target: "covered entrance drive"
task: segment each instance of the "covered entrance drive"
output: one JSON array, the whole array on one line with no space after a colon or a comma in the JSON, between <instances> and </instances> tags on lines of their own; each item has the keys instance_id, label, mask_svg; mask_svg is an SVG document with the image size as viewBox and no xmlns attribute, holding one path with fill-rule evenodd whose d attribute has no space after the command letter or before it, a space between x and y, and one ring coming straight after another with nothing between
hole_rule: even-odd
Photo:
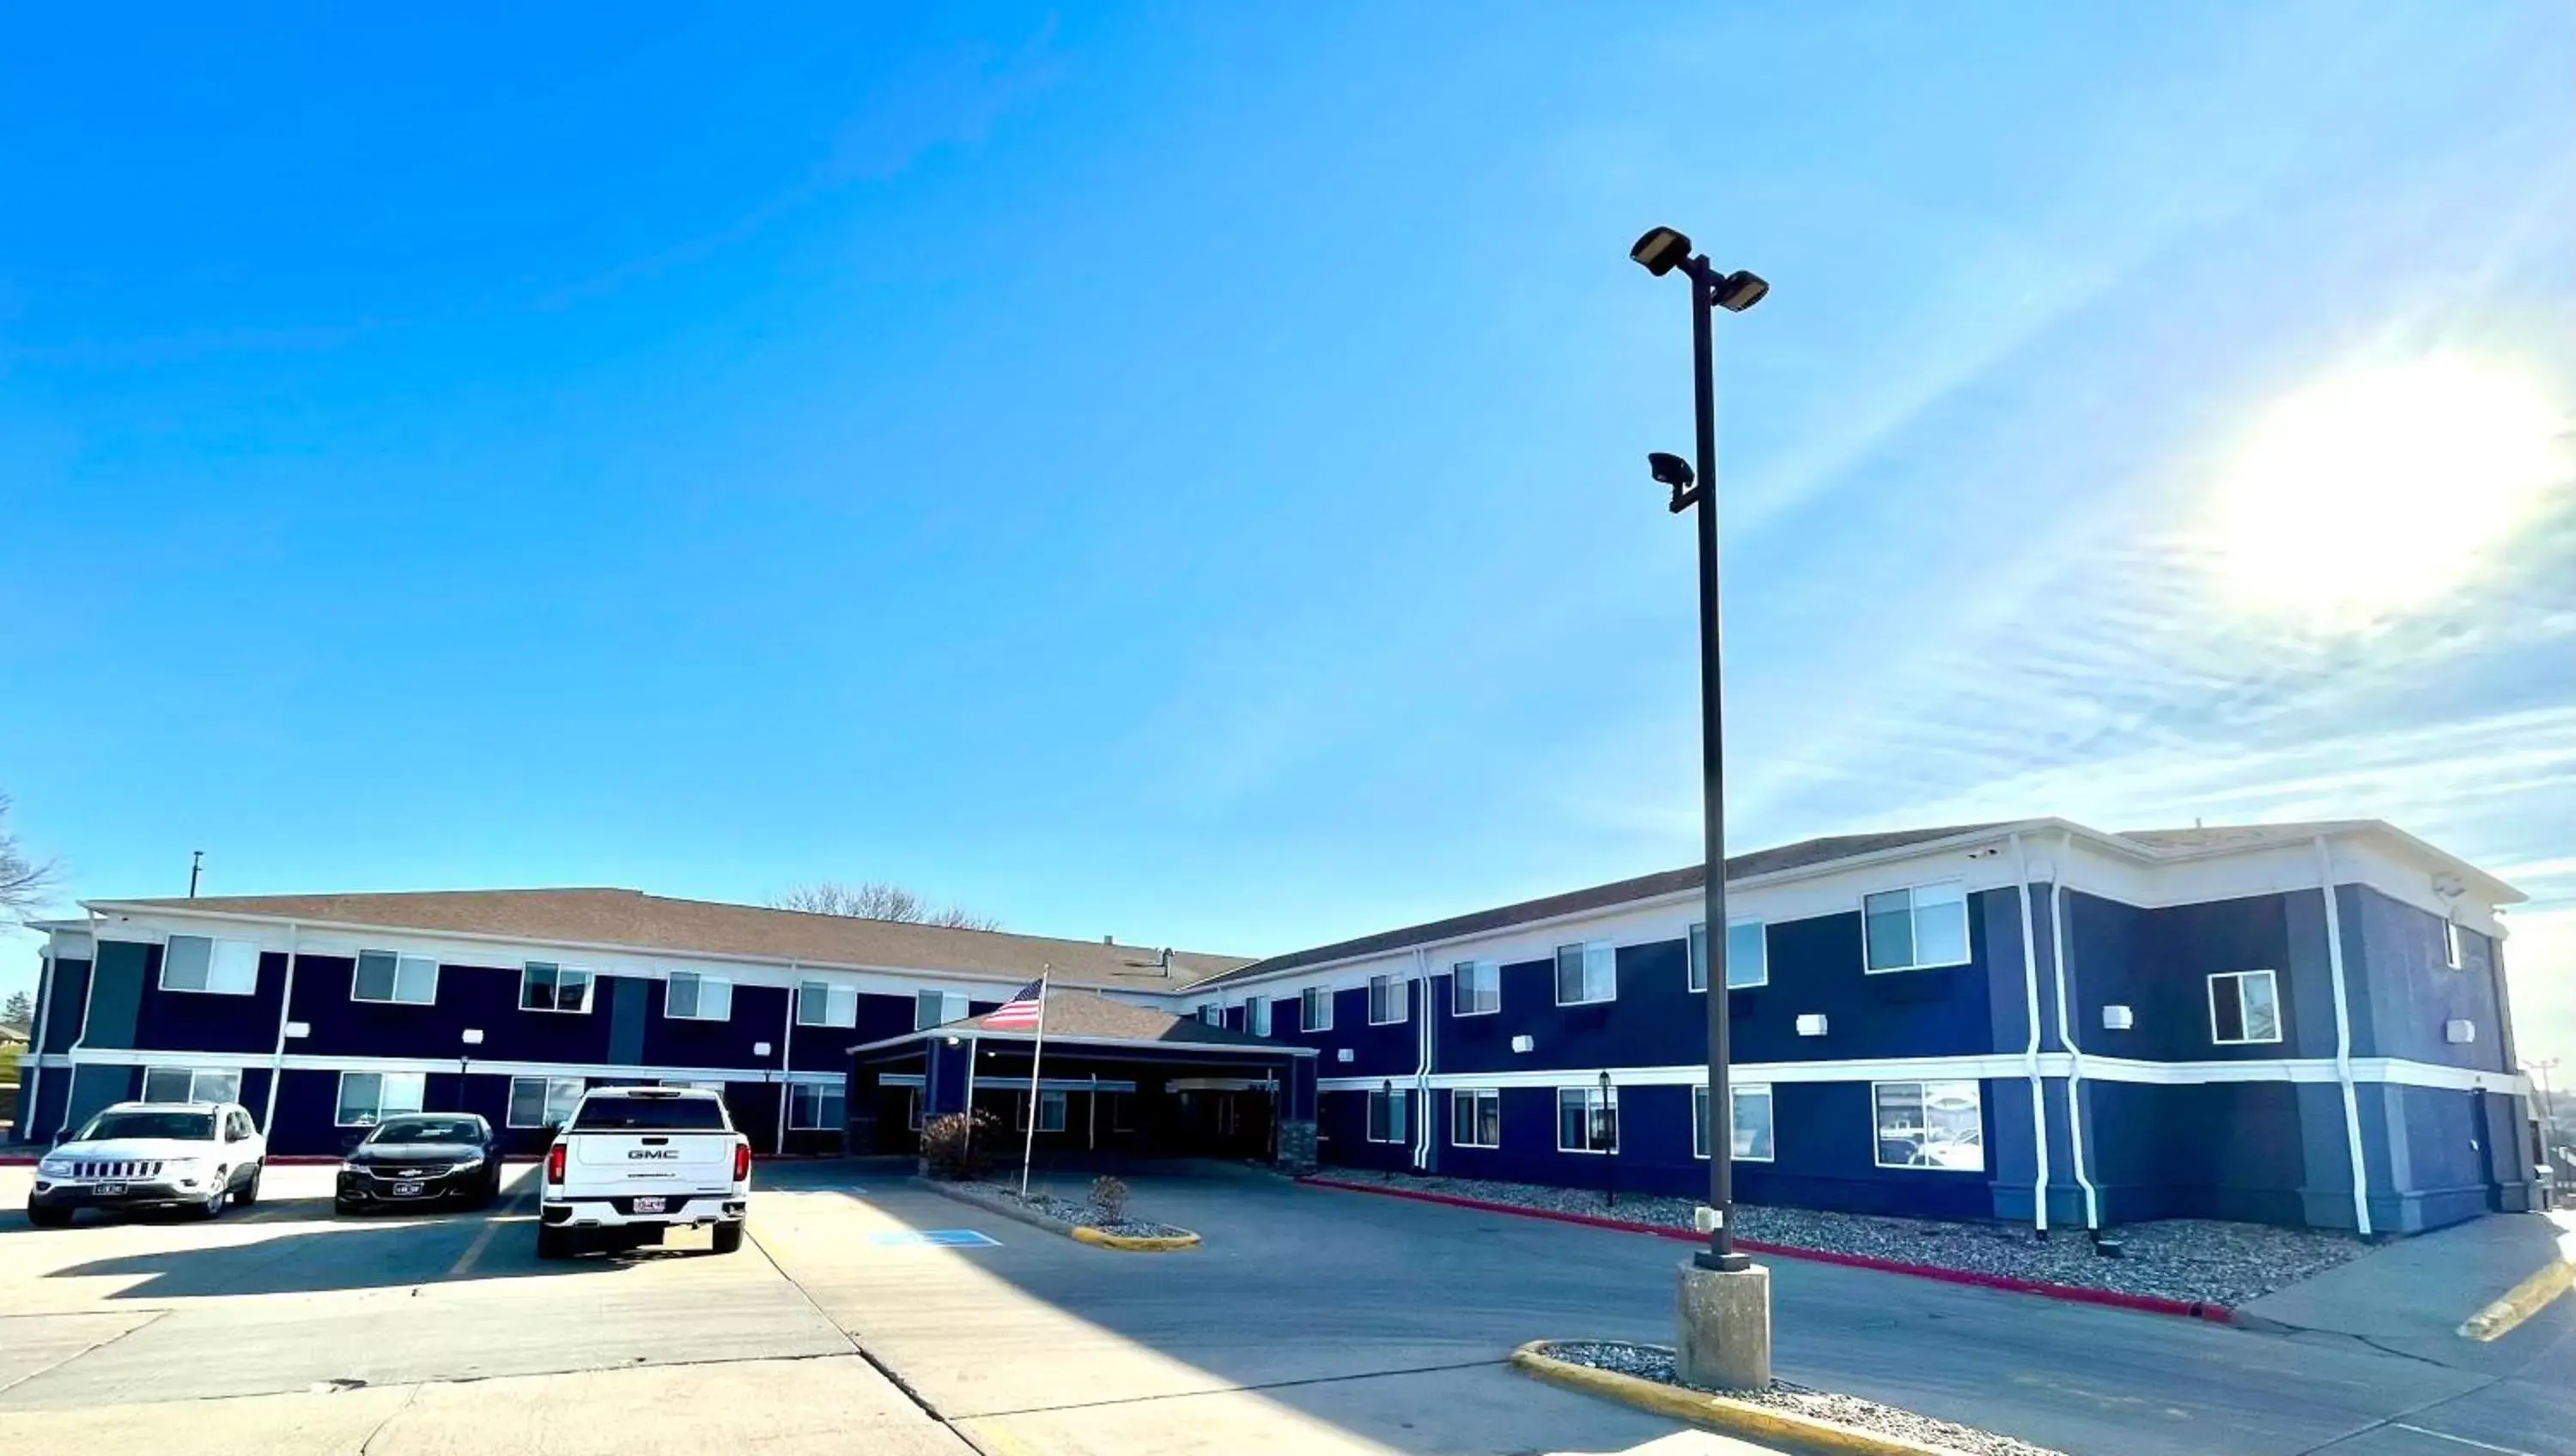
<instances>
[{"instance_id":1,"label":"covered entrance drive","mask_svg":"<svg viewBox=\"0 0 2576 1456\"><path fill-rule=\"evenodd\" d=\"M1314 1167L1316 1053L1083 991L1063 990L1046 995L1043 1032L1021 1025L992 1026L992 1012L853 1048L846 1103L852 1152L915 1153L924 1121L973 1106L1016 1151L1034 1119L1036 1156L1043 1162L1068 1162L1094 1156L1190 1156L1265 1161L1299 1173ZM1032 1060L1040 1077L1032 1096Z\"/></svg>"}]
</instances>

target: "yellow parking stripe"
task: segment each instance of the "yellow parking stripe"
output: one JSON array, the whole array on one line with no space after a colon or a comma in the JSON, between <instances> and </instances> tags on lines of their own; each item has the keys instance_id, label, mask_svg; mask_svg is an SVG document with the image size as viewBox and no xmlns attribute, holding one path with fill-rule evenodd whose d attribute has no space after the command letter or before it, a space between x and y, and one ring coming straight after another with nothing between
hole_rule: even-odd
<instances>
[{"instance_id":1,"label":"yellow parking stripe","mask_svg":"<svg viewBox=\"0 0 2576 1456\"><path fill-rule=\"evenodd\" d=\"M481 1256L497 1236L503 1226L505 1216L518 1214L525 1203L527 1195L523 1194L512 1200L502 1211L487 1215L483 1227L447 1272L447 1278L461 1277L472 1270Z\"/></svg>"}]
</instances>

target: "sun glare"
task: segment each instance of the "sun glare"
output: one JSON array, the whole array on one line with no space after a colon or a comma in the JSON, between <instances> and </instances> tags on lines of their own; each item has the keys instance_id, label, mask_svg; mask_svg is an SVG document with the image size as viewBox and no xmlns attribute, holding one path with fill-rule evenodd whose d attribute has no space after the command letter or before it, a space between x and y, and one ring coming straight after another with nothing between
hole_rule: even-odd
<instances>
[{"instance_id":1,"label":"sun glare","mask_svg":"<svg viewBox=\"0 0 2576 1456\"><path fill-rule=\"evenodd\" d=\"M2457 591L2498 545L2534 516L2549 490L2569 476L2568 417L2535 379L2491 361L2442 353L2413 362L2346 370L2275 401L2250 427L2225 468L2214 503L2212 527L2219 565L2230 597L2249 607L2296 616L2323 628L2349 629L2431 606Z\"/></svg>"}]
</instances>

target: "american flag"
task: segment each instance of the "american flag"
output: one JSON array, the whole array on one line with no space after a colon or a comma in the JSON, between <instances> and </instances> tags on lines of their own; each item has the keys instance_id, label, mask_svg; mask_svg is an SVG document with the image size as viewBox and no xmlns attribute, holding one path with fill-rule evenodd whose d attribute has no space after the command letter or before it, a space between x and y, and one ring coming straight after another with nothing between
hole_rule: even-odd
<instances>
[{"instance_id":1,"label":"american flag","mask_svg":"<svg viewBox=\"0 0 2576 1456\"><path fill-rule=\"evenodd\" d=\"M1014 1029L1033 1029L1039 1025L1042 1014L1044 983L1043 979L1032 981L1019 990L1009 1001L982 1019L984 1028L997 1030Z\"/></svg>"}]
</instances>

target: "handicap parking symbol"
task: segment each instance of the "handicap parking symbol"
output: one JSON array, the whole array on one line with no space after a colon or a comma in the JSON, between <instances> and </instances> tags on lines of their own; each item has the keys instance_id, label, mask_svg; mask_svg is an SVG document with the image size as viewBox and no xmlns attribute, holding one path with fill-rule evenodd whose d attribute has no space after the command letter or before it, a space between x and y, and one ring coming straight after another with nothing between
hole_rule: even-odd
<instances>
[{"instance_id":1,"label":"handicap parking symbol","mask_svg":"<svg viewBox=\"0 0 2576 1456\"><path fill-rule=\"evenodd\" d=\"M945 1247L949 1248L998 1246L999 1241L973 1229L940 1229L936 1230L900 1230L876 1232L870 1236L870 1242L877 1247Z\"/></svg>"}]
</instances>

